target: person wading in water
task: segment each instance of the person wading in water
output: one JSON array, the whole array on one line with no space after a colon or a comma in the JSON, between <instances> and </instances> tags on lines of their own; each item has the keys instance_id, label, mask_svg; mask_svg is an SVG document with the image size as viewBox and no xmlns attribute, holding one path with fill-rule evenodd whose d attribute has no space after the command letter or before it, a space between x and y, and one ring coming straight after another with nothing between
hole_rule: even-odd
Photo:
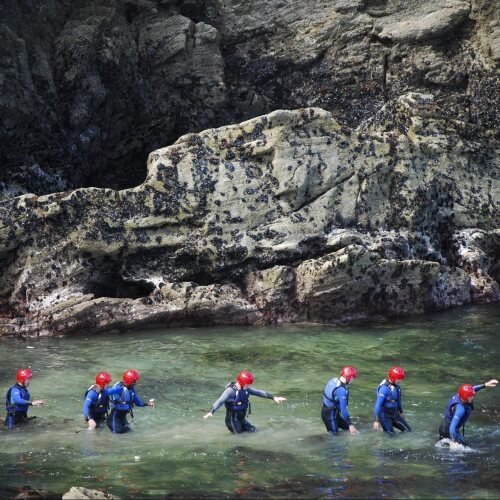
<instances>
[{"instance_id":1,"label":"person wading in water","mask_svg":"<svg viewBox=\"0 0 500 500\"><path fill-rule=\"evenodd\" d=\"M236 381L228 384L221 395L213 405L210 411L202 418L206 419L210 417L224 404L226 408L226 415L225 422L229 431L237 434L245 432L255 432L256 428L245 418L250 412L250 407L249 396L252 395L267 399L271 399L278 404L286 400L286 398L275 396L267 392L250 387L254 380L253 374L247 371L242 371L236 376Z\"/></svg>"}]
</instances>

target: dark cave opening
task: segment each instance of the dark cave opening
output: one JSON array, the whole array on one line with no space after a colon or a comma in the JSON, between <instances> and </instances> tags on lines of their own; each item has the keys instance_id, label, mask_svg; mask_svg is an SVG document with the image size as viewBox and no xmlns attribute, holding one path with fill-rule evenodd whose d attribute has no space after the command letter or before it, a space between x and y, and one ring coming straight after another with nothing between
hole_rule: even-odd
<instances>
[{"instance_id":1,"label":"dark cave opening","mask_svg":"<svg viewBox=\"0 0 500 500\"><path fill-rule=\"evenodd\" d=\"M106 272L101 274L97 278L93 279L87 283L86 293L92 293L97 298L105 297L110 298L126 298L135 299L145 297L152 293L155 288L154 284L146 280L125 280L117 273L112 273Z\"/></svg>"}]
</instances>

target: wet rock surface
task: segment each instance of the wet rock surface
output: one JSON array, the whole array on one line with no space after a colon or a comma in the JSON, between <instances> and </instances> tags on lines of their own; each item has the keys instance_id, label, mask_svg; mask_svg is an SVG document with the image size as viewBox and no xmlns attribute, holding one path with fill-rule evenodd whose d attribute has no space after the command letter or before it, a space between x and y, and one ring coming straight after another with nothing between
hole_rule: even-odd
<instances>
[{"instance_id":1,"label":"wet rock surface","mask_svg":"<svg viewBox=\"0 0 500 500\"><path fill-rule=\"evenodd\" d=\"M499 300L499 192L497 139L488 132L468 139L469 123L450 119L430 94L410 93L392 101L355 130L339 123L329 112L319 108L280 110L237 124L181 136L174 144L150 153L146 181L135 188L120 190L87 188L41 196L27 194L0 203L1 331L3 335L52 335L157 326L275 323L285 321L340 321L436 310L472 302Z\"/></svg>"},{"instance_id":2,"label":"wet rock surface","mask_svg":"<svg viewBox=\"0 0 500 500\"><path fill-rule=\"evenodd\" d=\"M170 144L183 134L239 122L280 109L319 107L330 111L339 122L354 129L387 103L408 92L431 93L450 119L458 119L484 130L498 129L498 80L495 71L500 59L500 21L495 2L487 0L424 0L418 3L405 0L310 0L306 9L302 0L255 1L191 0L45 0L32 3L26 0L3 0L0 9L0 199L27 193L43 194L90 186L118 189L134 187L145 180L147 155L157 148Z\"/></svg>"}]
</instances>

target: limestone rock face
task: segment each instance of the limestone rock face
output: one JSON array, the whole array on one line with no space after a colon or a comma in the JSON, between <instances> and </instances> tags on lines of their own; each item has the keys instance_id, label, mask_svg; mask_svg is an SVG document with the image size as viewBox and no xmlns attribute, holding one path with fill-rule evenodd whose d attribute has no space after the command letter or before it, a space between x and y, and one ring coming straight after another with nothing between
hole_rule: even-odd
<instances>
[{"instance_id":1,"label":"limestone rock face","mask_svg":"<svg viewBox=\"0 0 500 500\"><path fill-rule=\"evenodd\" d=\"M450 120L431 95L411 93L392 101L354 130L342 125L327 111L317 108L280 110L241 123L182 136L172 145L150 153L145 183L123 191L89 188L41 196L25 195L0 203L0 233L2 333L7 334L58 334L153 326L213 324L250 324L289 321L337 321L437 310L464 303L499 300L499 219L500 181L496 138L486 133L479 136L481 142L468 138L468 124Z\"/></svg>"}]
</instances>

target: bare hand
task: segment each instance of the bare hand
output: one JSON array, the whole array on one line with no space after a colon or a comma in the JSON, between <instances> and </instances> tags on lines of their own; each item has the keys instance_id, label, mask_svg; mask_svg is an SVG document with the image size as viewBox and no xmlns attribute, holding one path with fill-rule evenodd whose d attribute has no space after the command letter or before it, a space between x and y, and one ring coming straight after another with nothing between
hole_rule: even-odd
<instances>
[{"instance_id":1,"label":"bare hand","mask_svg":"<svg viewBox=\"0 0 500 500\"><path fill-rule=\"evenodd\" d=\"M274 396L273 401L279 404L284 401L286 401L286 398L282 397L275 397Z\"/></svg>"},{"instance_id":2,"label":"bare hand","mask_svg":"<svg viewBox=\"0 0 500 500\"><path fill-rule=\"evenodd\" d=\"M35 400L33 401L32 402L32 406L41 406L45 403L44 402L43 400Z\"/></svg>"},{"instance_id":3,"label":"bare hand","mask_svg":"<svg viewBox=\"0 0 500 500\"><path fill-rule=\"evenodd\" d=\"M148 401L148 406L153 407L154 409L155 405L155 399L153 398Z\"/></svg>"},{"instance_id":4,"label":"bare hand","mask_svg":"<svg viewBox=\"0 0 500 500\"><path fill-rule=\"evenodd\" d=\"M96 423L94 419L89 419L88 422L88 429L92 430L95 429L97 424Z\"/></svg>"},{"instance_id":5,"label":"bare hand","mask_svg":"<svg viewBox=\"0 0 500 500\"><path fill-rule=\"evenodd\" d=\"M205 419L209 418L213 416L213 413L211 412L209 412L202 417Z\"/></svg>"},{"instance_id":6,"label":"bare hand","mask_svg":"<svg viewBox=\"0 0 500 500\"><path fill-rule=\"evenodd\" d=\"M350 424L349 427L349 432L352 434L357 434L359 433L355 426L352 424Z\"/></svg>"},{"instance_id":7,"label":"bare hand","mask_svg":"<svg viewBox=\"0 0 500 500\"><path fill-rule=\"evenodd\" d=\"M381 426L380 422L376 421L373 424L373 429L378 432L379 431L381 430Z\"/></svg>"},{"instance_id":8,"label":"bare hand","mask_svg":"<svg viewBox=\"0 0 500 500\"><path fill-rule=\"evenodd\" d=\"M494 387L499 383L498 380L494 379L492 379L487 382L484 383L485 387Z\"/></svg>"}]
</instances>

